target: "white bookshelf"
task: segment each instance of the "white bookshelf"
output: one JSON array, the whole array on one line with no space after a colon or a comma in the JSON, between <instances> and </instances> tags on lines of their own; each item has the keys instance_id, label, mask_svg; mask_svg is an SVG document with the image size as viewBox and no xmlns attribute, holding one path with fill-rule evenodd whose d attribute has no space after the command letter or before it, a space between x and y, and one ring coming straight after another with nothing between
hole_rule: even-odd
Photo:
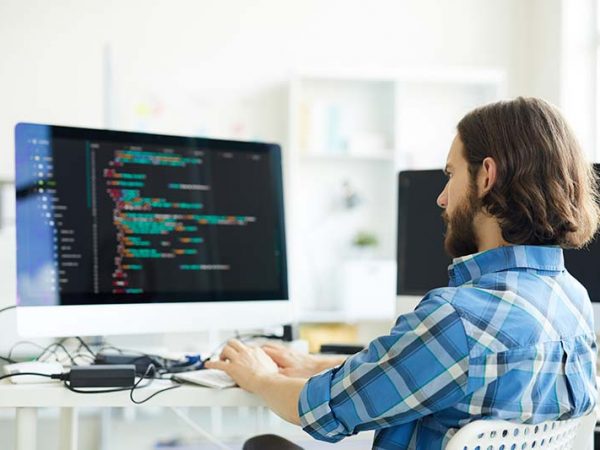
<instances>
[{"instance_id":1,"label":"white bookshelf","mask_svg":"<svg viewBox=\"0 0 600 450\"><path fill-rule=\"evenodd\" d=\"M464 114L475 107L505 97L505 75L497 70L438 68L392 71L338 70L332 71L313 69L300 71L292 77L289 88L289 137L286 161L290 247L290 288L299 318L308 322L331 321L358 321L364 316L389 320L390 311L395 310L395 276L390 277L389 264L395 260L396 247L397 173L403 169L442 168L457 124ZM378 245L370 251L359 253L350 244L358 231L365 231L377 237ZM356 307L357 300L347 288L349 283L356 292L374 292L373 298L365 298L365 310ZM357 205L349 209L344 196L349 190L356 193Z\"/></svg>"}]
</instances>

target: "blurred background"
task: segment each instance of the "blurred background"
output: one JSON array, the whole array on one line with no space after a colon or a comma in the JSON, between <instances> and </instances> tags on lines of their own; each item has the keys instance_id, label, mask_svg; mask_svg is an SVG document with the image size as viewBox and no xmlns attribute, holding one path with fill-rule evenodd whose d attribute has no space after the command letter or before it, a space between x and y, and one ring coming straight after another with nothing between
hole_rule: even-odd
<instances>
[{"instance_id":1,"label":"blurred background","mask_svg":"<svg viewBox=\"0 0 600 450\"><path fill-rule=\"evenodd\" d=\"M14 126L19 121L280 143L283 149L290 292L297 318L312 348L325 340L363 342L389 329L395 314L411 307L396 302L396 265L397 174L399 170L442 168L459 119L469 110L484 103L520 95L541 97L559 106L573 126L589 159L598 161L598 54L598 0L587 0L278 0L76 1L0 0L0 308L15 303ZM81 434L91 448L151 448L160 435L177 435L177 426L163 421L163 413L147 408L138 421L126 415L132 436L99 445L101 429L91 415ZM19 339L12 318L0 317L0 351L4 352ZM155 435L144 433L144 420L168 424ZM11 413L0 415L0 427L10 435ZM124 433L117 423L114 434Z\"/></svg>"}]
</instances>

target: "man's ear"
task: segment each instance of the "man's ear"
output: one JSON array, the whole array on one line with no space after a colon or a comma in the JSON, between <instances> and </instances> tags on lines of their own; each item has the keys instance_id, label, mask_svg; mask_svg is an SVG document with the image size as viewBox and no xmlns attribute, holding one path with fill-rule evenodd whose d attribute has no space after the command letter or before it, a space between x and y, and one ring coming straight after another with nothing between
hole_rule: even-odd
<instances>
[{"instance_id":1,"label":"man's ear","mask_svg":"<svg viewBox=\"0 0 600 450\"><path fill-rule=\"evenodd\" d=\"M494 159L490 157L486 157L482 162L478 178L479 195L482 197L486 195L493 187L497 180L497 165Z\"/></svg>"}]
</instances>

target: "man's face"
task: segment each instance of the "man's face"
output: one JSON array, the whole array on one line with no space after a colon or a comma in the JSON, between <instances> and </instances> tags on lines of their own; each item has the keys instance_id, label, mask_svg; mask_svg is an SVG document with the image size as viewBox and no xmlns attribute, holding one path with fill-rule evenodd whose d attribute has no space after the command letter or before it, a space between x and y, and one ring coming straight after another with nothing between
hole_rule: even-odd
<instances>
[{"instance_id":1,"label":"man's face","mask_svg":"<svg viewBox=\"0 0 600 450\"><path fill-rule=\"evenodd\" d=\"M478 240L475 231L474 220L479 208L479 203L476 191L471 181L468 169L468 164L464 156L463 145L458 134L453 141L448 156L445 172L449 180L438 198L437 205L444 209L442 216L447 226L444 245L447 253L454 258L478 252Z\"/></svg>"}]
</instances>

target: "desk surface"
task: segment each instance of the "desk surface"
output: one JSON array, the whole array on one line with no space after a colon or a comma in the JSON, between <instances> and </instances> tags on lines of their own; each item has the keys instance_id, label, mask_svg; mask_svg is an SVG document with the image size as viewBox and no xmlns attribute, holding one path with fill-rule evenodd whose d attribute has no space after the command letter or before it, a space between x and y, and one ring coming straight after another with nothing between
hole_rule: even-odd
<instances>
[{"instance_id":1,"label":"desk surface","mask_svg":"<svg viewBox=\"0 0 600 450\"><path fill-rule=\"evenodd\" d=\"M201 407L220 406L265 406L264 402L257 396L247 392L240 388L215 389L202 387L189 384L182 384L179 388L163 392L141 405L134 404L129 397L129 391L110 393L88 394L81 394L70 391L64 387L61 383L15 384L3 379L0 383L0 407L95 407L162 406ZM173 385L172 381L162 380L155 380L149 387L136 389L133 396L137 400L142 400L161 389ZM600 377L596 378L600 386ZM599 408L600 406L600 392L599 394Z\"/></svg>"},{"instance_id":2,"label":"desk surface","mask_svg":"<svg viewBox=\"0 0 600 450\"><path fill-rule=\"evenodd\" d=\"M134 404L129 397L129 391L111 393L81 394L70 391L60 383L16 384L3 380L0 384L0 407L95 407L162 406L201 407L218 406L264 406L264 402L257 396L239 388L215 389L183 384L178 388L163 392L141 405ZM169 380L155 380L149 387L135 389L134 398L139 401L144 399L161 389L174 385Z\"/></svg>"}]
</instances>

